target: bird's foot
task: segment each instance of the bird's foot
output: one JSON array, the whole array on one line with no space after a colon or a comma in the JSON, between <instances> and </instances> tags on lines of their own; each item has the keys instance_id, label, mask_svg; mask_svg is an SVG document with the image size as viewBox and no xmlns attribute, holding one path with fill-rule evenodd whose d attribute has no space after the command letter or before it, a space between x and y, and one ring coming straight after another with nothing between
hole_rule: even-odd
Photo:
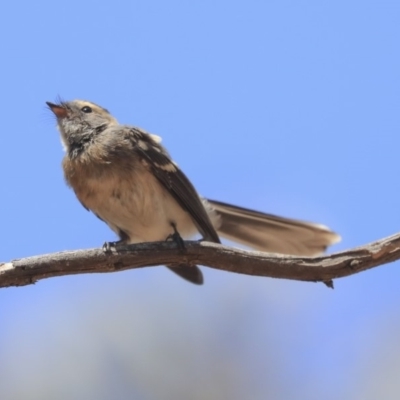
<instances>
[{"instance_id":1,"label":"bird's foot","mask_svg":"<svg viewBox=\"0 0 400 400\"><path fill-rule=\"evenodd\" d=\"M106 253L111 253L112 251L116 251L118 245L122 244L125 242L122 240L118 240L120 241L110 242L105 242L102 247L103 252Z\"/></svg>"}]
</instances>

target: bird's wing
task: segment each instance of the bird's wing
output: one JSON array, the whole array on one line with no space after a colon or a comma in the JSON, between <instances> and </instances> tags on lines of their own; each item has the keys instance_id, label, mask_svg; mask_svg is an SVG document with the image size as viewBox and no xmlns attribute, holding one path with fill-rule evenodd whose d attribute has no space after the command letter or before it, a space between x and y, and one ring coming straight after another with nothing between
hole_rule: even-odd
<instances>
[{"instance_id":1,"label":"bird's wing","mask_svg":"<svg viewBox=\"0 0 400 400\"><path fill-rule=\"evenodd\" d=\"M145 132L138 128L131 128L130 132L135 145L135 149L151 170L154 175L173 197L184 210L188 212L197 228L205 240L220 243L219 237L214 227L200 198L192 184L186 176L180 169L171 159L169 155L159 141L154 140L153 136Z\"/></svg>"}]
</instances>

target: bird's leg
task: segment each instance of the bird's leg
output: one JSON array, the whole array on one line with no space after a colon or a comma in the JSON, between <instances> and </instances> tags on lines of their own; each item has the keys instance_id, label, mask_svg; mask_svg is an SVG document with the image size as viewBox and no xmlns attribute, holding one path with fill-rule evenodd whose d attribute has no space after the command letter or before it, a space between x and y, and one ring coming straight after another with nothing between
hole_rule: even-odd
<instances>
[{"instance_id":1,"label":"bird's leg","mask_svg":"<svg viewBox=\"0 0 400 400\"><path fill-rule=\"evenodd\" d=\"M166 242L167 241L171 240L175 242L180 249L184 251L185 247L184 241L178 231L175 223L171 222L171 225L174 231L175 232L171 234L166 238Z\"/></svg>"}]
</instances>

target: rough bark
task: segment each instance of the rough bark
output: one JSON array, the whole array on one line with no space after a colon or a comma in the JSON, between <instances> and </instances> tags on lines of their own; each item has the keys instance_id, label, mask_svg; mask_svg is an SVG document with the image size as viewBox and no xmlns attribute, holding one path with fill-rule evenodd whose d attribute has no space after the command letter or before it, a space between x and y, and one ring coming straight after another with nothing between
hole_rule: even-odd
<instances>
[{"instance_id":1,"label":"rough bark","mask_svg":"<svg viewBox=\"0 0 400 400\"><path fill-rule=\"evenodd\" d=\"M207 242L185 242L185 250L178 249L174 242L158 242L118 246L109 253L105 253L102 249L93 249L61 252L19 259L4 263L0 263L0 287L21 286L33 283L45 278L76 274L113 272L145 267L162 265L197 264L227 271L250 275L305 281L323 282L332 288L333 279L351 275L387 263L400 259L400 233L364 246L329 255L314 257L298 257L242 250Z\"/></svg>"}]
</instances>

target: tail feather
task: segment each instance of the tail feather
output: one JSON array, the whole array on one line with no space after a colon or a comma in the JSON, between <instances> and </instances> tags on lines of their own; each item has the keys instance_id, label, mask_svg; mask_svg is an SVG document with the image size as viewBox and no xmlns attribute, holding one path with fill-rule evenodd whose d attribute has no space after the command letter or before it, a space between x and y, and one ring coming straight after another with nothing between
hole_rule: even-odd
<instances>
[{"instance_id":1,"label":"tail feather","mask_svg":"<svg viewBox=\"0 0 400 400\"><path fill-rule=\"evenodd\" d=\"M198 266L192 265L194 266L186 265L178 265L176 266L167 266L169 269L184 279L190 282L198 285L202 285L204 281L203 279L203 275L201 271Z\"/></svg>"},{"instance_id":2,"label":"tail feather","mask_svg":"<svg viewBox=\"0 0 400 400\"><path fill-rule=\"evenodd\" d=\"M323 225L276 216L247 209L212 200L208 200L208 202L219 217L219 225L216 226L218 233L225 238L242 244L260 251L272 252L290 255L309 256L313 256L324 252L328 246L339 242L342 238L327 227Z\"/></svg>"}]
</instances>

